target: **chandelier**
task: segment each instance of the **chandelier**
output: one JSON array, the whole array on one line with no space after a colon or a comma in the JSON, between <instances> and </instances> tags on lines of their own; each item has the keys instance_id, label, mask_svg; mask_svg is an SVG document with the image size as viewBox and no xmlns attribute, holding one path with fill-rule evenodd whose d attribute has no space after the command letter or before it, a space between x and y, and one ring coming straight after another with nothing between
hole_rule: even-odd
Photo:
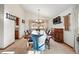
<instances>
[{"instance_id":1,"label":"chandelier","mask_svg":"<svg viewBox=\"0 0 79 59\"><path fill-rule=\"evenodd\" d=\"M43 22L43 21L44 20L40 19L40 9L38 9L38 19L34 20L39 24Z\"/></svg>"},{"instance_id":2,"label":"chandelier","mask_svg":"<svg viewBox=\"0 0 79 59\"><path fill-rule=\"evenodd\" d=\"M36 20L33 20L33 24L32 29L41 29L39 30L44 29L45 29L45 26L43 25L44 23L44 19L41 19L40 16L40 9L38 9L37 18Z\"/></svg>"}]
</instances>

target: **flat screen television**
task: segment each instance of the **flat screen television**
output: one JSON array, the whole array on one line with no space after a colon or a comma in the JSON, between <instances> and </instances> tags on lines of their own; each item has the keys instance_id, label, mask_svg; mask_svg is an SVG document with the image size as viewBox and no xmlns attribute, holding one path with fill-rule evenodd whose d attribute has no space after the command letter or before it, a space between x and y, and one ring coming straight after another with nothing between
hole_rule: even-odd
<instances>
[{"instance_id":1,"label":"flat screen television","mask_svg":"<svg viewBox=\"0 0 79 59\"><path fill-rule=\"evenodd\" d=\"M61 22L61 17L59 16L53 19L53 24L60 24Z\"/></svg>"}]
</instances>

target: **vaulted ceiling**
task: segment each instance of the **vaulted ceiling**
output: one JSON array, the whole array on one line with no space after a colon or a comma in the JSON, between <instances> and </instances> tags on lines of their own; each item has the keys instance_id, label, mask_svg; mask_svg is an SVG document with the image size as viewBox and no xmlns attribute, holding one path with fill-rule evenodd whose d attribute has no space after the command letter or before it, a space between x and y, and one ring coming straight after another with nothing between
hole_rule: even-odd
<instances>
[{"instance_id":1,"label":"vaulted ceiling","mask_svg":"<svg viewBox=\"0 0 79 59\"><path fill-rule=\"evenodd\" d=\"M23 4L22 6L25 10L26 11L30 12L31 13L36 15L38 11L39 8L40 10L40 15L46 17L50 18L62 12L68 8L74 6L71 4Z\"/></svg>"}]
</instances>

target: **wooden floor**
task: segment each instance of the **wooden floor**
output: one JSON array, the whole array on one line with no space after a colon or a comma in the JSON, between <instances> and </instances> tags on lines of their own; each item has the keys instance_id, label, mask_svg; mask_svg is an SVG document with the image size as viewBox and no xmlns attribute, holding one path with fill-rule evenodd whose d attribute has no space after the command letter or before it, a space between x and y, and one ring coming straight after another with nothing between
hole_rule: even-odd
<instances>
[{"instance_id":1,"label":"wooden floor","mask_svg":"<svg viewBox=\"0 0 79 59\"><path fill-rule=\"evenodd\" d=\"M50 49L47 49L41 53L45 54L75 54L74 49L73 49L65 44L56 42L51 39L50 42ZM27 45L27 40L25 39L19 39L21 40L16 40L16 42L7 48L3 50L0 50L0 53L7 52L14 52L16 54L27 54L28 51L27 50L26 43Z\"/></svg>"}]
</instances>

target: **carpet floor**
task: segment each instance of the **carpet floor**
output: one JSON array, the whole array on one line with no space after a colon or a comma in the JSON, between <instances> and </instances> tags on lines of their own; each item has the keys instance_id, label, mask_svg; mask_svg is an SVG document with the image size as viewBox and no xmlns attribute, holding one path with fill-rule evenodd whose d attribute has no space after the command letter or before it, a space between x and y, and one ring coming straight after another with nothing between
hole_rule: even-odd
<instances>
[{"instance_id":1,"label":"carpet floor","mask_svg":"<svg viewBox=\"0 0 79 59\"><path fill-rule=\"evenodd\" d=\"M41 53L44 54L75 54L75 53L74 49L63 43L59 43L55 41L52 39L50 39L50 49L47 49ZM8 54L6 52L10 53L8 52L15 54L27 54L28 52L26 44L27 46L27 40L23 38L23 39L16 40L15 43L3 50L0 50L1 55L2 54L6 53L4 54Z\"/></svg>"}]
</instances>

